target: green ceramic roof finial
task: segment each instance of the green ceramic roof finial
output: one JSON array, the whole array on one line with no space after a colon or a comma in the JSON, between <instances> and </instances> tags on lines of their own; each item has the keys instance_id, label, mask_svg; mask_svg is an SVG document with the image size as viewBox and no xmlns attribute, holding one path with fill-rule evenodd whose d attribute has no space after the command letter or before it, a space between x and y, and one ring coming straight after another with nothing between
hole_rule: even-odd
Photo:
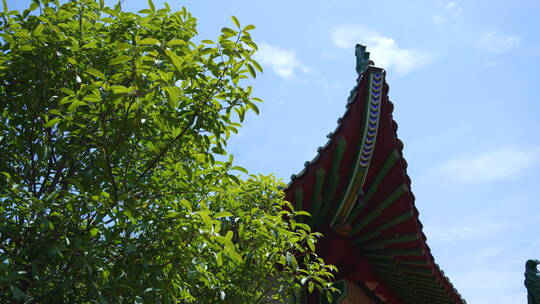
<instances>
[{"instance_id":1,"label":"green ceramic roof finial","mask_svg":"<svg viewBox=\"0 0 540 304\"><path fill-rule=\"evenodd\" d=\"M370 64L371 63L372 65L372 63L369 59L370 52L366 52L366 46L360 44L356 44L355 54L356 56L356 72L357 72L359 76L366 71Z\"/></svg>"},{"instance_id":2,"label":"green ceramic roof finial","mask_svg":"<svg viewBox=\"0 0 540 304\"><path fill-rule=\"evenodd\" d=\"M525 281L524 283L527 289L528 293L528 304L540 304L540 273L536 267L540 264L540 260L527 260L525 268L526 268L525 275Z\"/></svg>"}]
</instances>

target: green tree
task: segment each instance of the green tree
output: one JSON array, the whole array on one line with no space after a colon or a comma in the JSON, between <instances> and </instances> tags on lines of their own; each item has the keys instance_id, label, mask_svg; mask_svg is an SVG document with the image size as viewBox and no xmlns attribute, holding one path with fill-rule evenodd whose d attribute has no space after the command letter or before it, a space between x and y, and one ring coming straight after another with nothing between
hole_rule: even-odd
<instances>
[{"instance_id":1,"label":"green tree","mask_svg":"<svg viewBox=\"0 0 540 304\"><path fill-rule=\"evenodd\" d=\"M233 16L234 29L225 27L215 42L207 40L196 43L196 19L184 9L175 13L168 7L156 9L150 0L149 8L135 13L122 11L119 3L112 8L94 0L73 0L63 4L49 0L34 0L25 12L9 11L4 0L4 10L0 17L0 301L26 303L255 303L280 302L301 289L330 289L333 269L314 254L317 235L295 220L303 212L296 212L283 198L279 183L271 176L247 176L245 169L233 165L233 158L225 152L227 138L236 132L248 111L258 112L257 98L251 97L251 87L242 85L243 79L255 76L262 68L251 58L257 48L249 33L255 26L242 27Z\"/></svg>"}]
</instances>

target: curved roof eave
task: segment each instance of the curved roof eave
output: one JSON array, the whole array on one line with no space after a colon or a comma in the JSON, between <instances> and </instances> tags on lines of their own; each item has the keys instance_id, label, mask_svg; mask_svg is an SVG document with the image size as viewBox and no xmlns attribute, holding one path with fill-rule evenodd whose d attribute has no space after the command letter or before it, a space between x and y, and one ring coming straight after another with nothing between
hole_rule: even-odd
<instances>
[{"instance_id":1,"label":"curved roof eave","mask_svg":"<svg viewBox=\"0 0 540 304\"><path fill-rule=\"evenodd\" d=\"M397 123L392 119L393 106L388 97L388 89L384 69L366 66L349 98L346 111L335 130L328 135L329 141L318 149L318 155L311 161L305 163L305 167L299 174L291 176L291 181L285 191L287 200L300 209L308 210L313 216L306 220L315 230L334 229L345 229L348 237L367 261L375 274L406 303L466 303L434 260L426 241L414 202L415 198L410 189L410 179L406 172L407 164L402 155L403 144L397 137Z\"/></svg>"}]
</instances>

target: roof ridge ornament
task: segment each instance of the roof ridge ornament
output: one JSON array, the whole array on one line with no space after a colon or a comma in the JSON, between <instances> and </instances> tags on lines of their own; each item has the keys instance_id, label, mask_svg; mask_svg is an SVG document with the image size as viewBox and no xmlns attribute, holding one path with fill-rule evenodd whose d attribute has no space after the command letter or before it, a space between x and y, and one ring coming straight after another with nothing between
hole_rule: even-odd
<instances>
[{"instance_id":1,"label":"roof ridge ornament","mask_svg":"<svg viewBox=\"0 0 540 304\"><path fill-rule=\"evenodd\" d=\"M373 61L369 59L370 53L366 51L366 46L360 44L356 44L355 48L356 64L356 68L357 76L356 84L351 91L348 98L346 107L348 108L354 100L356 96L357 89L363 74L366 72L369 66L374 65Z\"/></svg>"},{"instance_id":2,"label":"roof ridge ornament","mask_svg":"<svg viewBox=\"0 0 540 304\"><path fill-rule=\"evenodd\" d=\"M540 265L540 260L528 260L526 263L525 280L524 284L527 289L528 293L527 298L528 296L528 304L540 304L540 272L537 268L538 265Z\"/></svg>"},{"instance_id":3,"label":"roof ridge ornament","mask_svg":"<svg viewBox=\"0 0 540 304\"><path fill-rule=\"evenodd\" d=\"M366 46L360 44L356 44L355 50L356 62L356 71L358 75L359 76L365 72L368 68L369 66L374 64L372 60L369 59L370 53L366 51Z\"/></svg>"}]
</instances>

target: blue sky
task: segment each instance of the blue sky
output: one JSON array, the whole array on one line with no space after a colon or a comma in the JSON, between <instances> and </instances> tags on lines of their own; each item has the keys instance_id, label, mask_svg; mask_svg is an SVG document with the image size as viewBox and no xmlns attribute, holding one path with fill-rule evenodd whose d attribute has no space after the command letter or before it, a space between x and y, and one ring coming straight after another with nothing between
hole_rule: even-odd
<instances>
[{"instance_id":1,"label":"blue sky","mask_svg":"<svg viewBox=\"0 0 540 304\"><path fill-rule=\"evenodd\" d=\"M540 120L540 105L537 74L540 67L540 1L517 2L480 0L472 1L333 1L329 0L311 1L223 1L170 1L173 8L180 9L183 4L198 18L201 39L214 39L222 26L231 26L230 15L236 15L242 24L254 24L257 28L252 35L260 47L258 58L266 71L252 82L255 94L265 100L259 116L251 115L238 135L231 140L229 147L238 163L254 173L273 173L288 183L291 174L299 172L305 162L315 156L316 148L326 142L326 134L335 128L337 119L344 113L346 99L356 79L355 70L354 43L366 44L376 65L386 68L391 100L395 103L394 119L399 123L398 135L405 144L404 155L409 165L408 171L429 245L436 260L468 303L527 303L523 282L524 262L529 258L540 258ZM124 7L136 11L146 6L146 1L125 0ZM8 0L11 9L19 9L29 1Z\"/></svg>"}]
</instances>

